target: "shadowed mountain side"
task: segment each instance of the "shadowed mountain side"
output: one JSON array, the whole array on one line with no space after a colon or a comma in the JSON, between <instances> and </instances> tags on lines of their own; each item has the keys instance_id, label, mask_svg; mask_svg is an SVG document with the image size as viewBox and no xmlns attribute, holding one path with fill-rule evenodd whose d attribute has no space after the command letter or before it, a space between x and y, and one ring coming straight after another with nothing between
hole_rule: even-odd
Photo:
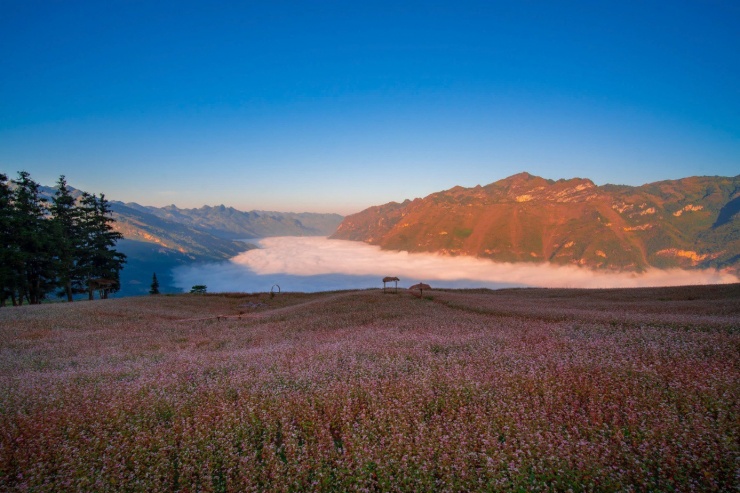
<instances>
[{"instance_id":1,"label":"shadowed mountain side","mask_svg":"<svg viewBox=\"0 0 740 493\"><path fill-rule=\"evenodd\" d=\"M182 224L218 237L229 239L258 238L276 236L327 236L333 233L344 218L337 214L307 213L291 213L260 211L242 211L222 205L213 207L207 205L197 209L181 209L173 205L160 208L129 203L124 205L131 209L153 215L161 219Z\"/></svg>"},{"instance_id":2,"label":"shadowed mountain side","mask_svg":"<svg viewBox=\"0 0 740 493\"><path fill-rule=\"evenodd\" d=\"M127 255L128 261L121 274L122 284L120 296L148 294L152 273L157 272L161 292L181 292L180 288L174 285L171 269L199 261L221 261L256 247L235 239L277 236L326 236L335 230L342 217L335 214L328 214L261 212L244 212L225 206L211 207L205 206L199 209L179 209L174 206L160 208L143 206L133 203L111 202L116 221L115 226L127 240L119 243L121 251Z\"/></svg>"},{"instance_id":3,"label":"shadowed mountain side","mask_svg":"<svg viewBox=\"0 0 740 493\"><path fill-rule=\"evenodd\" d=\"M156 273L159 284L159 290L162 294L183 292L183 290L175 285L172 270L176 267L192 264L194 260L186 254L151 243L125 239L117 242L117 250L127 255L127 262L120 274L121 288L114 297L146 295L149 293L153 274Z\"/></svg>"},{"instance_id":4,"label":"shadowed mountain side","mask_svg":"<svg viewBox=\"0 0 740 493\"><path fill-rule=\"evenodd\" d=\"M114 202L112 207L116 230L120 231L126 239L156 244L161 248L173 250L185 255L192 260L214 260L225 259L236 255L241 252L255 247L241 242L217 237L184 224L160 218L142 210L131 208L119 202Z\"/></svg>"},{"instance_id":5,"label":"shadowed mountain side","mask_svg":"<svg viewBox=\"0 0 740 493\"><path fill-rule=\"evenodd\" d=\"M153 273L157 273L161 293L182 292L174 285L171 273L173 268L199 261L211 261L224 260L255 247L243 242L218 237L183 224L160 218L143 210L130 208L116 201L112 205L115 221L115 229L121 232L125 239L118 242L117 249L127 255L127 261L121 273L121 288L117 296L143 295L148 294Z\"/></svg>"},{"instance_id":6,"label":"shadowed mountain side","mask_svg":"<svg viewBox=\"0 0 740 493\"><path fill-rule=\"evenodd\" d=\"M736 198L727 203L720 211L716 221L713 226L713 228L720 227L731 222L732 220L737 218L740 211L740 197L736 197Z\"/></svg>"},{"instance_id":7,"label":"shadowed mountain side","mask_svg":"<svg viewBox=\"0 0 740 493\"><path fill-rule=\"evenodd\" d=\"M127 261L121 274L121 289L117 295L129 296L148 293L153 273L157 273L161 292L177 292L182 291L172 284L171 268L196 262L225 260L256 247L237 239L279 236L326 236L332 233L342 220L342 216L335 214L309 213L291 213L256 211L244 212L223 205L215 207L205 206L198 209L180 209L173 205L161 208L117 201L110 201L114 220L114 229L124 235L125 240L118 242L117 249L127 255ZM41 186L41 193L46 200L51 201L56 191L54 187ZM82 195L82 191L70 187L71 196L78 198Z\"/></svg>"},{"instance_id":8,"label":"shadowed mountain side","mask_svg":"<svg viewBox=\"0 0 740 493\"><path fill-rule=\"evenodd\" d=\"M385 249L476 256L504 262L545 262L586 266L600 269L642 271L649 267L728 268L737 272L740 247L740 221L736 212L740 189L740 177L697 177L658 182L637 187L614 185L597 186L589 179L551 180L522 173L488 185L471 188L456 187L415 200L376 206L346 217L332 238L362 241L380 246Z\"/></svg>"}]
</instances>

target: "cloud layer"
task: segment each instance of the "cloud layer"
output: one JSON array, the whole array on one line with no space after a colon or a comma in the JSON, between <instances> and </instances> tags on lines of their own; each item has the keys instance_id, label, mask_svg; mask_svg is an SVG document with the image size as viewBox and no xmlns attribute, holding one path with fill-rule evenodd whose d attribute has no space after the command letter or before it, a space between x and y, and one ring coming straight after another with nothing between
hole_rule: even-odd
<instances>
[{"instance_id":1,"label":"cloud layer","mask_svg":"<svg viewBox=\"0 0 740 493\"><path fill-rule=\"evenodd\" d=\"M399 286L406 287L421 281L429 283L434 287L483 287L496 288L518 286L593 288L662 286L740 282L736 276L714 270L663 270L653 269L644 273L603 273L573 266L555 266L544 264L522 264L498 263L471 257L450 257L433 254L413 254L406 252L383 251L378 247L356 242L315 237L281 237L259 240L259 249L244 252L227 262L179 267L173 273L176 285L187 290L194 284L207 284L209 292L268 292L273 284L278 284L283 291L317 291L377 287L382 287L381 279L386 276L398 276L401 280Z\"/></svg>"}]
</instances>

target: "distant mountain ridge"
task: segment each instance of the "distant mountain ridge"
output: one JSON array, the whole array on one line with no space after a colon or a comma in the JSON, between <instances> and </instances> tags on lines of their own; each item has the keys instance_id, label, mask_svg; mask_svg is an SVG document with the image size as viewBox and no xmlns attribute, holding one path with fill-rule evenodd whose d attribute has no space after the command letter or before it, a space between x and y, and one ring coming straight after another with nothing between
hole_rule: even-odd
<instances>
[{"instance_id":1,"label":"distant mountain ridge","mask_svg":"<svg viewBox=\"0 0 740 493\"><path fill-rule=\"evenodd\" d=\"M156 207L110 200L110 206L115 220L114 229L122 233L125 238L117 244L117 250L127 255L127 261L121 273L121 295L147 294L153 273L157 273L162 292L178 291L172 284L171 270L175 267L198 261L218 261L230 258L255 246L240 240L276 236L327 236L333 233L344 217L336 214L254 211L246 212L222 205L213 207L205 206L198 209L181 209L175 206ZM43 186L39 189L46 200L51 200L57 190L53 187ZM78 198L82 195L82 191L70 187L71 195Z\"/></svg>"},{"instance_id":2,"label":"distant mountain ridge","mask_svg":"<svg viewBox=\"0 0 740 493\"><path fill-rule=\"evenodd\" d=\"M112 201L111 205L116 229L124 235L125 239L120 245L120 250L128 256L128 263L122 272L122 280L128 282L126 294L147 294L151 272L158 272L158 277L163 290L175 290L170 273L173 267L197 261L218 261L230 258L255 246L239 240L275 236L326 236L332 233L343 218L336 214L266 212L262 211L243 212L223 205L215 207L204 206L199 209L180 209L173 205L159 208L131 203Z\"/></svg>"},{"instance_id":3,"label":"distant mountain ridge","mask_svg":"<svg viewBox=\"0 0 740 493\"><path fill-rule=\"evenodd\" d=\"M165 219L151 212L145 207L135 207L115 201L110 203L115 221L114 227L117 231L121 232L127 240L154 244L161 249L169 249L180 253L193 260L215 260L229 258L253 247L243 242L222 238L182 222Z\"/></svg>"},{"instance_id":4,"label":"distant mountain ridge","mask_svg":"<svg viewBox=\"0 0 740 493\"><path fill-rule=\"evenodd\" d=\"M159 208L150 206L141 206L135 203L127 203L127 207L151 214L161 219L183 224L218 237L230 239L258 238L274 236L327 236L333 233L344 218L337 214L278 212L254 210L246 212L222 205L188 209L182 209L172 205Z\"/></svg>"},{"instance_id":5,"label":"distant mountain ridge","mask_svg":"<svg viewBox=\"0 0 740 493\"><path fill-rule=\"evenodd\" d=\"M505 262L543 262L580 265L596 269L642 271L650 267L667 268L724 268L738 273L740 266L740 177L695 177L657 182L637 187L617 185L596 186L591 180L578 178L553 181L523 172L488 185L470 188L456 187L418 199L376 206L346 217L331 238L361 241L393 250L475 256Z\"/></svg>"}]
</instances>

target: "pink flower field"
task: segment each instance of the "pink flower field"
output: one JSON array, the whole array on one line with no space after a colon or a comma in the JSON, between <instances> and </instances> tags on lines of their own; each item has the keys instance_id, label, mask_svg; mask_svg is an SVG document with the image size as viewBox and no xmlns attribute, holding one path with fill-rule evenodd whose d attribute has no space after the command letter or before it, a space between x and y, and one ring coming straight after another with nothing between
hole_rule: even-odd
<instances>
[{"instance_id":1,"label":"pink flower field","mask_svg":"<svg viewBox=\"0 0 740 493\"><path fill-rule=\"evenodd\" d=\"M148 491L152 492L353 491L737 491L740 487L740 284L720 286L600 290L537 289L445 291L424 291L424 298L375 290L275 296L245 294L156 296L0 309L0 491Z\"/></svg>"}]
</instances>

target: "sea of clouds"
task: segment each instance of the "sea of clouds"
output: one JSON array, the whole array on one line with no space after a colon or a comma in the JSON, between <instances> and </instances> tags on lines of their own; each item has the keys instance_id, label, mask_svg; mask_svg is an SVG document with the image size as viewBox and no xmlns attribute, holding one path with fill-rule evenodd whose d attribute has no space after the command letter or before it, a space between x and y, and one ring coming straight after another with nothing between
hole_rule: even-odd
<instances>
[{"instance_id":1,"label":"sea of clouds","mask_svg":"<svg viewBox=\"0 0 740 493\"><path fill-rule=\"evenodd\" d=\"M501 263L470 257L453 257L431 254L385 251L378 247L359 242L329 239L324 237L277 237L257 240L259 248L244 252L228 261L178 267L172 272L176 285L187 291L194 285L206 284L209 292L267 292L277 283L282 291L305 292L382 287L382 277L395 276L401 279L398 287L408 287L421 281L434 287L463 288L483 287L496 288L521 286L591 288L662 286L731 283L740 281L736 276L715 270L665 270L653 269L643 273L604 273L574 266L556 266L547 264Z\"/></svg>"}]
</instances>

